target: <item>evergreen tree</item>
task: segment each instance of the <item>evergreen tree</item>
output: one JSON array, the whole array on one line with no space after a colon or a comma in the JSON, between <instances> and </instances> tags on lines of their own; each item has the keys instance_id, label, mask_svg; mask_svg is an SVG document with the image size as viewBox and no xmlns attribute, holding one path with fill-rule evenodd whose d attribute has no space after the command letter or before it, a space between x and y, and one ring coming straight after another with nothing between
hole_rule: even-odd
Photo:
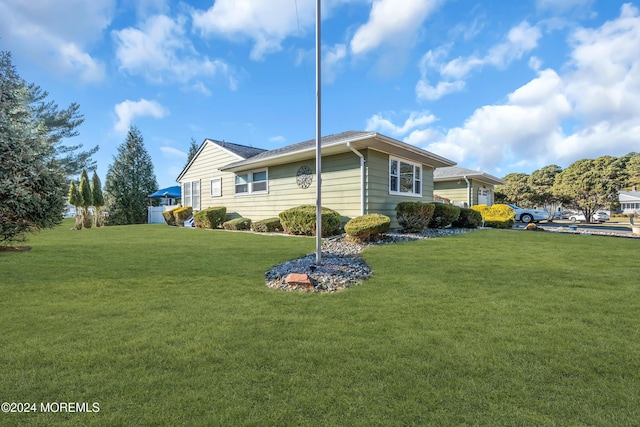
<instances>
[{"instance_id":1,"label":"evergreen tree","mask_svg":"<svg viewBox=\"0 0 640 427\"><path fill-rule=\"evenodd\" d=\"M98 151L98 145L87 151L78 151L83 148L83 144L67 145L65 140L79 135L78 127L84 122L84 117L79 111L80 106L76 103L70 104L66 109L62 109L53 101L47 100L48 92L33 84L29 84L29 105L35 117L42 122L47 130L47 139L52 146L56 157L67 176L77 176L83 168L95 170L96 162L90 157Z\"/></svg>"},{"instance_id":2,"label":"evergreen tree","mask_svg":"<svg viewBox=\"0 0 640 427\"><path fill-rule=\"evenodd\" d=\"M91 189L93 198L93 202L95 209L95 223L96 227L100 227L102 224L102 208L105 204L104 197L102 190L101 182L95 170L91 180Z\"/></svg>"},{"instance_id":3,"label":"evergreen tree","mask_svg":"<svg viewBox=\"0 0 640 427\"><path fill-rule=\"evenodd\" d=\"M496 203L511 203L523 207L527 207L533 203L533 193L529 181L529 175L522 173L510 173L502 179L507 183L505 185L497 186L495 194L495 199Z\"/></svg>"},{"instance_id":4,"label":"evergreen tree","mask_svg":"<svg viewBox=\"0 0 640 427\"><path fill-rule=\"evenodd\" d=\"M15 242L25 241L27 233L56 226L61 222L65 199L66 177L56 158L54 149L47 139L47 127L35 118L29 106L29 92L15 70L9 53L0 51L0 160L0 228L0 246L6 246Z\"/></svg>"},{"instance_id":5,"label":"evergreen tree","mask_svg":"<svg viewBox=\"0 0 640 427\"><path fill-rule=\"evenodd\" d=\"M118 154L113 163L109 166L106 178L105 191L107 195L107 208L109 212L109 224L135 224L146 223L147 219L148 194L157 191L158 187L151 158L144 146L142 135L135 126L131 126L129 130L125 141L118 148Z\"/></svg>"},{"instance_id":6,"label":"evergreen tree","mask_svg":"<svg viewBox=\"0 0 640 427\"><path fill-rule=\"evenodd\" d=\"M196 155L199 148L198 144L197 144L195 139L191 136L190 148L189 146L188 157L185 165L185 169L186 167Z\"/></svg>"},{"instance_id":7,"label":"evergreen tree","mask_svg":"<svg viewBox=\"0 0 640 427\"><path fill-rule=\"evenodd\" d=\"M93 197L88 176L86 169L82 169L81 177L78 190L80 203L83 209L82 215L83 219L83 226L86 228L91 228L93 221L89 208L91 206L93 206Z\"/></svg>"},{"instance_id":8,"label":"evergreen tree","mask_svg":"<svg viewBox=\"0 0 640 427\"><path fill-rule=\"evenodd\" d=\"M596 159L584 159L575 162L558 175L554 187L554 193L570 200L570 207L581 210L589 222L593 214L600 209L611 207L617 203L619 190L624 185L626 174L619 158L609 156L603 156Z\"/></svg>"}]
</instances>

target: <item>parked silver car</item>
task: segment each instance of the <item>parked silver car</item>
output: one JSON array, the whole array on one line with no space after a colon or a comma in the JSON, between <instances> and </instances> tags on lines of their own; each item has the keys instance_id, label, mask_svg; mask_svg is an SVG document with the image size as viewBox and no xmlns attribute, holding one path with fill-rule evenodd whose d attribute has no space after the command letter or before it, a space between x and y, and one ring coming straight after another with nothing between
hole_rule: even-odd
<instances>
[{"instance_id":1,"label":"parked silver car","mask_svg":"<svg viewBox=\"0 0 640 427\"><path fill-rule=\"evenodd\" d=\"M610 218L606 212L602 211L599 211L592 214L592 222L598 222L602 223L608 221ZM571 222L586 221L585 215L581 212L579 213L574 213L568 218Z\"/></svg>"},{"instance_id":2,"label":"parked silver car","mask_svg":"<svg viewBox=\"0 0 640 427\"><path fill-rule=\"evenodd\" d=\"M599 212L595 212L592 216L592 222L598 222L603 223L609 220L610 218L609 214L603 211L597 211Z\"/></svg>"},{"instance_id":3,"label":"parked silver car","mask_svg":"<svg viewBox=\"0 0 640 427\"><path fill-rule=\"evenodd\" d=\"M515 220L525 223L538 222L538 221L547 220L550 218L550 214L546 210L532 209L524 209L512 204L507 205L514 210L515 214Z\"/></svg>"}]
</instances>

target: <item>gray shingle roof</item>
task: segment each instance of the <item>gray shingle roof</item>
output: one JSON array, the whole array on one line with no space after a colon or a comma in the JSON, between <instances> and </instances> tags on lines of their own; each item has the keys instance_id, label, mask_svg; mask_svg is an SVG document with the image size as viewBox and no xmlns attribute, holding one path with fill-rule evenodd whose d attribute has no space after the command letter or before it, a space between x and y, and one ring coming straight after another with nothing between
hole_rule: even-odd
<instances>
[{"instance_id":1,"label":"gray shingle roof","mask_svg":"<svg viewBox=\"0 0 640 427\"><path fill-rule=\"evenodd\" d=\"M505 184L505 182L501 179L486 173L457 166L438 168L434 170L434 181L445 181L449 179L456 179L465 176L487 181L489 183L497 185Z\"/></svg>"},{"instance_id":2,"label":"gray shingle roof","mask_svg":"<svg viewBox=\"0 0 640 427\"><path fill-rule=\"evenodd\" d=\"M243 163L248 163L252 162L280 156L301 151L315 147L315 139L311 139L306 141L259 153L246 160L233 163L226 167L233 167ZM340 141L358 138L363 138L369 136L375 135L375 132L348 131L321 137L321 146L326 146Z\"/></svg>"},{"instance_id":3,"label":"gray shingle roof","mask_svg":"<svg viewBox=\"0 0 640 427\"><path fill-rule=\"evenodd\" d=\"M245 159L249 158L266 151L265 149L257 148L233 143L224 141L220 141L211 139L208 139L208 141L212 142L236 154Z\"/></svg>"}]
</instances>

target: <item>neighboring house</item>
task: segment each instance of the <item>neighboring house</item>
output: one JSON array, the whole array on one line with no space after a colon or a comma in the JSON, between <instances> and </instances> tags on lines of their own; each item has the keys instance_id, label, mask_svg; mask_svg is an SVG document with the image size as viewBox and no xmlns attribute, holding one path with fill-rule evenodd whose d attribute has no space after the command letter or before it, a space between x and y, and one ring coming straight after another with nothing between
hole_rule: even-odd
<instances>
[{"instance_id":1,"label":"neighboring house","mask_svg":"<svg viewBox=\"0 0 640 427\"><path fill-rule=\"evenodd\" d=\"M177 178L182 187L183 206L192 206L195 211L214 206L226 206L229 217L240 216L258 220L276 216L281 212L294 206L316 203L315 139L269 151L206 138L194 157ZM396 226L395 208L398 203L405 201L433 202L433 169L455 165L452 161L408 144L374 132L349 131L322 138L322 205L338 212L346 219L368 213L381 213L392 218L392 226Z\"/></svg>"},{"instance_id":2,"label":"neighboring house","mask_svg":"<svg viewBox=\"0 0 640 427\"><path fill-rule=\"evenodd\" d=\"M491 206L494 202L494 186L507 184L503 180L494 176L478 171L455 166L438 168L434 171L434 194L439 197L449 199L451 203L464 207L470 207L475 205L484 204Z\"/></svg>"},{"instance_id":3,"label":"neighboring house","mask_svg":"<svg viewBox=\"0 0 640 427\"><path fill-rule=\"evenodd\" d=\"M640 191L619 191L619 198L620 208L624 214L631 214L640 213Z\"/></svg>"}]
</instances>

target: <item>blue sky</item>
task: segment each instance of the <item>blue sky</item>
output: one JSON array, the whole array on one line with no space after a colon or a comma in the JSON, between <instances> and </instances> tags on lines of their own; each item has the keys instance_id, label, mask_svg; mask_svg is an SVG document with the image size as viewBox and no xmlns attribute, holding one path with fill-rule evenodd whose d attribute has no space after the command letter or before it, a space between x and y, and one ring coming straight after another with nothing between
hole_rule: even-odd
<instances>
[{"instance_id":1,"label":"blue sky","mask_svg":"<svg viewBox=\"0 0 640 427\"><path fill-rule=\"evenodd\" d=\"M640 151L640 4L636 1L598 0L324 0L322 4L323 135L350 130L374 130L456 161L461 166L482 170L500 177L512 172L529 172L551 163L565 167L578 159ZM164 0L0 0L0 49L11 51L20 76L43 87L61 107L77 101L85 118L79 136L69 141L91 147L98 144L98 172L103 180L130 123L141 129L160 187L173 185L185 163L191 136L200 144L206 137L269 149L314 138L315 130L315 0L203 0L180 2Z\"/></svg>"}]
</instances>

